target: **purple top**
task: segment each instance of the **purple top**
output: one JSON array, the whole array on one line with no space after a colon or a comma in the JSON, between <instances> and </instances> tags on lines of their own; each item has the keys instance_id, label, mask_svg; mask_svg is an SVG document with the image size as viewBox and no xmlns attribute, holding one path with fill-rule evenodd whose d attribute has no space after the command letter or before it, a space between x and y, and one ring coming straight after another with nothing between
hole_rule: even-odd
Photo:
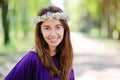
<instances>
[{"instance_id":1,"label":"purple top","mask_svg":"<svg viewBox=\"0 0 120 80\"><path fill-rule=\"evenodd\" d=\"M50 74L47 68L45 67L41 64L40 63L39 59L36 53L36 52L31 51L27 53L15 66L11 71L5 78L5 80L50 80ZM58 63L58 61L56 55L54 56L52 56L52 58L56 66L60 65ZM75 80L74 77L74 73L73 68L70 73L69 80ZM54 78L54 80L61 80L58 78Z\"/></svg>"}]
</instances>

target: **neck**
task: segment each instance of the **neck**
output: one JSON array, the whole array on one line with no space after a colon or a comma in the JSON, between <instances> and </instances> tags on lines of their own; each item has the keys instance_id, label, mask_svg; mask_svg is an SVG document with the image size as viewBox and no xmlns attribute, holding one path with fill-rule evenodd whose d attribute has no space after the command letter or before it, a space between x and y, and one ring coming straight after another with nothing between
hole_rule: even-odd
<instances>
[{"instance_id":1,"label":"neck","mask_svg":"<svg viewBox=\"0 0 120 80\"><path fill-rule=\"evenodd\" d=\"M56 48L54 47L50 47L50 52L51 56L54 56L56 53Z\"/></svg>"}]
</instances>

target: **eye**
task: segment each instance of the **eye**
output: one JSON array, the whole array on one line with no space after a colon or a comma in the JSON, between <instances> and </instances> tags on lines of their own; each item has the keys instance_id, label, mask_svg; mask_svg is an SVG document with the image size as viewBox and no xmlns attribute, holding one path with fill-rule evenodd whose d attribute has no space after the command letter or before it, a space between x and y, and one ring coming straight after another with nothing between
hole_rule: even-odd
<instances>
[{"instance_id":1,"label":"eye","mask_svg":"<svg viewBox=\"0 0 120 80\"><path fill-rule=\"evenodd\" d=\"M61 24L57 24L59 25L56 25L56 29L61 29L63 26Z\"/></svg>"},{"instance_id":2,"label":"eye","mask_svg":"<svg viewBox=\"0 0 120 80\"><path fill-rule=\"evenodd\" d=\"M57 25L56 29L60 29L62 27L58 26Z\"/></svg>"},{"instance_id":3,"label":"eye","mask_svg":"<svg viewBox=\"0 0 120 80\"><path fill-rule=\"evenodd\" d=\"M46 30L47 30L51 29L48 27L43 28Z\"/></svg>"},{"instance_id":4,"label":"eye","mask_svg":"<svg viewBox=\"0 0 120 80\"><path fill-rule=\"evenodd\" d=\"M43 29L46 30L50 30L51 29L50 26L43 26Z\"/></svg>"}]
</instances>

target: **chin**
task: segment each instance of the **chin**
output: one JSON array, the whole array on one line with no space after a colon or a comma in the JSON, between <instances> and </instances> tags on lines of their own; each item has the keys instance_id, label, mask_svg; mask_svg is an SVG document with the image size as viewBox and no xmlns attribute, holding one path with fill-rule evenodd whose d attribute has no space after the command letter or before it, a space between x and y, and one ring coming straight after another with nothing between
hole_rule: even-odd
<instances>
[{"instance_id":1,"label":"chin","mask_svg":"<svg viewBox=\"0 0 120 80\"><path fill-rule=\"evenodd\" d=\"M56 47L60 44L52 44L50 46Z\"/></svg>"}]
</instances>

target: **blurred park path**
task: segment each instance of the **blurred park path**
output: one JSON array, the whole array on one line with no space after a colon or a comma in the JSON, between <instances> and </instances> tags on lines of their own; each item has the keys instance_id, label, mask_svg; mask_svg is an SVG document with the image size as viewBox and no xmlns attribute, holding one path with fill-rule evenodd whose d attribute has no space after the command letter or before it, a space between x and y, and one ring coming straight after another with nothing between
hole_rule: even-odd
<instances>
[{"instance_id":1,"label":"blurred park path","mask_svg":"<svg viewBox=\"0 0 120 80\"><path fill-rule=\"evenodd\" d=\"M74 69L76 78L76 80L120 80L120 51L120 47L116 47L118 46L120 42L119 43L115 43L115 45L107 44L109 43L104 42L104 40L100 40L94 39L89 38L82 34L74 33L72 33L71 37L73 45L74 51L74 67L73 65Z\"/></svg>"},{"instance_id":2,"label":"blurred park path","mask_svg":"<svg viewBox=\"0 0 120 80\"><path fill-rule=\"evenodd\" d=\"M72 31L71 36L71 38L73 46L74 52L74 62L73 66L75 74L75 80L120 80L120 51L120 47L118 48L117 48L113 45L108 45L110 44L106 43L102 40L92 39L82 34L78 33L73 33ZM22 53L18 54L11 58L0 68L1 73L3 73L0 75L4 75L0 78L0 80L3 80L4 77L17 62L17 61L21 59L25 53L26 52L20 52ZM117 43L116 45L118 45Z\"/></svg>"}]
</instances>

